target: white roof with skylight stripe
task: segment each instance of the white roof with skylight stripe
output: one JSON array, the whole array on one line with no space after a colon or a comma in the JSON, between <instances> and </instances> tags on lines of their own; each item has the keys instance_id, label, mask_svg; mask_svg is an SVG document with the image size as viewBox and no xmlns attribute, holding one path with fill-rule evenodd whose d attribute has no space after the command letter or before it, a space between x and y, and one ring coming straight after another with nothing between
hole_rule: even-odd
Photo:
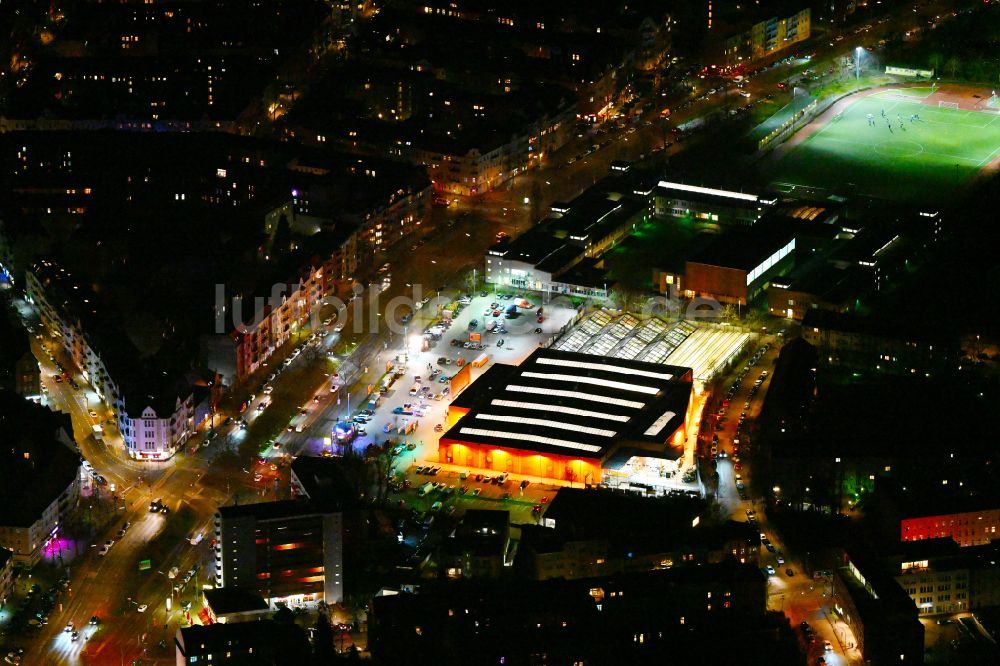
<instances>
[{"instance_id":1,"label":"white roof with skylight stripe","mask_svg":"<svg viewBox=\"0 0 1000 666\"><path fill-rule=\"evenodd\" d=\"M570 448L593 453L599 453L603 450L600 446L541 436L523 433L516 433L475 428L463 427L459 429L460 434L473 435L503 439L525 441L565 448Z\"/></svg>"},{"instance_id":2,"label":"white roof with skylight stripe","mask_svg":"<svg viewBox=\"0 0 1000 666\"><path fill-rule=\"evenodd\" d=\"M625 422L629 421L631 417L624 415L593 411L574 408L561 405L556 405L541 403L533 403L518 401L499 399L492 399L491 404L495 406L506 407L536 411L546 411L621 422Z\"/></svg>"},{"instance_id":3,"label":"white roof with skylight stripe","mask_svg":"<svg viewBox=\"0 0 1000 666\"><path fill-rule=\"evenodd\" d=\"M616 436L616 431L551 420L519 416L476 413L473 418L485 420L528 425L534 425L585 433L609 438Z\"/></svg>"},{"instance_id":4,"label":"white roof with skylight stripe","mask_svg":"<svg viewBox=\"0 0 1000 666\"><path fill-rule=\"evenodd\" d=\"M586 384L642 394L653 395L659 392L659 388L616 381L593 377L582 376L578 376L556 373L542 373L527 371L520 373L522 377L551 380L576 384Z\"/></svg>"}]
</instances>

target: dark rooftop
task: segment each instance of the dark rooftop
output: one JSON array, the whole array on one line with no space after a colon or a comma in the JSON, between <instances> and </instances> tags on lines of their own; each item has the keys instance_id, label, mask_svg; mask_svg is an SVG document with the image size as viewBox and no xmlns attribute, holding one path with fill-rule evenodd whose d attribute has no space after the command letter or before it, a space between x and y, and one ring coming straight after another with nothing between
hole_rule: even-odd
<instances>
[{"instance_id":1,"label":"dark rooftop","mask_svg":"<svg viewBox=\"0 0 1000 666\"><path fill-rule=\"evenodd\" d=\"M878 477L875 494L878 502L890 501L896 508L900 519L916 518L1000 509L1000 492L991 484L992 478L987 471L986 478L977 482L945 484L936 479L931 479L926 482L907 482L905 486L891 479Z\"/></svg>"},{"instance_id":2,"label":"dark rooftop","mask_svg":"<svg viewBox=\"0 0 1000 666\"><path fill-rule=\"evenodd\" d=\"M873 265L879 261L880 256L891 251L898 246L907 243L905 237L897 230L889 226L867 226L835 252L832 258L833 261L840 261L854 264Z\"/></svg>"},{"instance_id":3,"label":"dark rooftop","mask_svg":"<svg viewBox=\"0 0 1000 666\"><path fill-rule=\"evenodd\" d=\"M884 337L890 339L929 343L933 345L939 345L941 349L957 349L957 341L950 340L947 336L909 325L901 325L897 320L887 321L877 316L864 316L852 313L840 313L827 310L815 309L807 311L802 324L803 328L809 328Z\"/></svg>"},{"instance_id":4,"label":"dark rooftop","mask_svg":"<svg viewBox=\"0 0 1000 666\"><path fill-rule=\"evenodd\" d=\"M15 389L12 381L8 383L4 380L9 376L12 376L15 364L23 357L30 352L27 333L23 326L15 320L13 313L4 309L0 314L0 389L6 388L11 390Z\"/></svg>"},{"instance_id":5,"label":"dark rooftop","mask_svg":"<svg viewBox=\"0 0 1000 666\"><path fill-rule=\"evenodd\" d=\"M510 261L520 261L533 265L537 265L555 253L564 250L566 244L564 240L554 237L547 225L550 221L544 221L511 241L504 241L492 247L491 252L501 253L504 259ZM582 248L574 248L573 253L582 254Z\"/></svg>"},{"instance_id":6,"label":"dark rooftop","mask_svg":"<svg viewBox=\"0 0 1000 666\"><path fill-rule=\"evenodd\" d=\"M239 588L227 587L203 590L203 596L214 614L219 616L237 613L245 613L257 611L264 611L269 608L268 603L259 594Z\"/></svg>"},{"instance_id":7,"label":"dark rooftop","mask_svg":"<svg viewBox=\"0 0 1000 666\"><path fill-rule=\"evenodd\" d=\"M535 264L536 270L553 274L569 269L581 258L585 251L584 247L564 241L559 241L564 243L554 251L548 254Z\"/></svg>"},{"instance_id":8,"label":"dark rooftop","mask_svg":"<svg viewBox=\"0 0 1000 666\"><path fill-rule=\"evenodd\" d=\"M696 518L705 519L706 503L701 498L675 497L650 498L606 490L563 488L555 496L545 514L546 521L554 521L555 532L564 540L607 540L613 553L620 555L630 552L642 553L653 552L685 545L693 545L698 536L696 532L707 528L701 526L691 527Z\"/></svg>"},{"instance_id":9,"label":"dark rooftop","mask_svg":"<svg viewBox=\"0 0 1000 666\"><path fill-rule=\"evenodd\" d=\"M277 520L312 515L319 513L309 502L298 500L284 500L278 501L231 505L219 507L218 512L223 519L252 517L259 521Z\"/></svg>"},{"instance_id":10,"label":"dark rooftop","mask_svg":"<svg viewBox=\"0 0 1000 666\"><path fill-rule=\"evenodd\" d=\"M547 222L549 229L555 236L566 239L582 248L587 248L603 240L628 221L647 208L647 203L630 196L623 196L617 193L605 193L593 187L568 204L568 212Z\"/></svg>"},{"instance_id":11,"label":"dark rooftop","mask_svg":"<svg viewBox=\"0 0 1000 666\"><path fill-rule=\"evenodd\" d=\"M469 509L462 515L461 524L470 529L479 530L484 528L498 532L502 532L509 527L510 517L510 512L505 510L483 509Z\"/></svg>"},{"instance_id":12,"label":"dark rooftop","mask_svg":"<svg viewBox=\"0 0 1000 666\"><path fill-rule=\"evenodd\" d=\"M0 390L0 441L4 442L0 450L0 506L4 506L0 523L6 526L27 527L40 518L44 510L73 483L79 473L80 457L61 438L71 441L73 431L70 419L67 415L59 414L10 392Z\"/></svg>"},{"instance_id":13,"label":"dark rooftop","mask_svg":"<svg viewBox=\"0 0 1000 666\"><path fill-rule=\"evenodd\" d=\"M457 550L471 552L478 556L504 556L508 545L510 516L508 511L502 510L484 510L474 509L466 512L463 516L454 533L454 542L450 544L453 551Z\"/></svg>"},{"instance_id":14,"label":"dark rooftop","mask_svg":"<svg viewBox=\"0 0 1000 666\"><path fill-rule=\"evenodd\" d=\"M803 293L813 295L835 306L851 306L854 300L867 294L873 287L873 281L870 274L857 266L842 268L827 262L825 257L817 257L808 261L808 265L797 265L787 276L771 279L771 288Z\"/></svg>"},{"instance_id":15,"label":"dark rooftop","mask_svg":"<svg viewBox=\"0 0 1000 666\"><path fill-rule=\"evenodd\" d=\"M879 564L877 557L865 547L851 549L847 556L853 567L842 566L838 573L847 585L855 604L864 617L871 618L874 623L877 618L888 620L911 617L913 622L919 624L917 620L917 610L911 599L893 577L885 572ZM858 572L864 583L856 577L854 572Z\"/></svg>"},{"instance_id":16,"label":"dark rooftop","mask_svg":"<svg viewBox=\"0 0 1000 666\"><path fill-rule=\"evenodd\" d=\"M612 287L616 282L608 277L608 271L602 266L603 260L585 257L568 269L553 276L553 280L567 284L575 285L597 289Z\"/></svg>"},{"instance_id":17,"label":"dark rooftop","mask_svg":"<svg viewBox=\"0 0 1000 666\"><path fill-rule=\"evenodd\" d=\"M691 392L691 369L547 349L538 349L518 366L495 364L452 402L453 407L465 407L471 410L444 434L443 439L517 448L594 459L603 459L622 446L642 448L646 455L673 458L680 454L669 444L670 437L683 425Z\"/></svg>"},{"instance_id":18,"label":"dark rooftop","mask_svg":"<svg viewBox=\"0 0 1000 666\"><path fill-rule=\"evenodd\" d=\"M768 217L759 221L751 227L738 227L728 228L711 243L699 249L689 258L688 262L738 269L750 272L776 252L795 239L798 224L785 218Z\"/></svg>"},{"instance_id":19,"label":"dark rooftop","mask_svg":"<svg viewBox=\"0 0 1000 666\"><path fill-rule=\"evenodd\" d=\"M963 548L953 539L949 537L925 539L906 541L900 541L893 544L895 558L902 562L909 562L925 560L933 560L940 558L952 557L975 550L975 547L969 548ZM936 562L931 565L936 567Z\"/></svg>"},{"instance_id":20,"label":"dark rooftop","mask_svg":"<svg viewBox=\"0 0 1000 666\"><path fill-rule=\"evenodd\" d=\"M358 498L354 489L345 474L342 461L338 459L308 456L298 456L291 465L291 476L300 483L312 506L323 511L342 511L357 504Z\"/></svg>"},{"instance_id":21,"label":"dark rooftop","mask_svg":"<svg viewBox=\"0 0 1000 666\"><path fill-rule=\"evenodd\" d=\"M278 623L268 618L247 622L217 623L206 625L195 625L178 629L176 640L181 656L232 653L232 657L227 658L228 663L239 664L302 663L301 659L310 652L305 632L295 624ZM247 659L239 659L242 653L247 653Z\"/></svg>"}]
</instances>

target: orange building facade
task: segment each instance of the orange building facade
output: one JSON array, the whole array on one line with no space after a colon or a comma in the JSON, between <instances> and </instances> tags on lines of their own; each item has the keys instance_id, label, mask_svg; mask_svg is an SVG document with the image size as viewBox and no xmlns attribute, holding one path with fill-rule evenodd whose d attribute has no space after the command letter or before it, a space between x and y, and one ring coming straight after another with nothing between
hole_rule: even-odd
<instances>
[{"instance_id":1,"label":"orange building facade","mask_svg":"<svg viewBox=\"0 0 1000 666\"><path fill-rule=\"evenodd\" d=\"M601 483L602 471L600 460L567 457L508 448L500 448L460 442L443 438L439 441L438 458L439 462L498 472L589 484Z\"/></svg>"},{"instance_id":2,"label":"orange building facade","mask_svg":"<svg viewBox=\"0 0 1000 666\"><path fill-rule=\"evenodd\" d=\"M496 364L456 396L448 411L446 429L439 441L437 462L468 468L564 482L597 485L603 481L604 469L619 469L634 457L652 457L676 465L682 460L691 402L692 373L690 369L540 348L519 366Z\"/></svg>"},{"instance_id":3,"label":"orange building facade","mask_svg":"<svg viewBox=\"0 0 1000 666\"><path fill-rule=\"evenodd\" d=\"M985 545L1000 537L998 530L1000 526L1000 509L988 509L979 511L907 518L901 519L901 541L910 541L950 537L961 546Z\"/></svg>"}]
</instances>

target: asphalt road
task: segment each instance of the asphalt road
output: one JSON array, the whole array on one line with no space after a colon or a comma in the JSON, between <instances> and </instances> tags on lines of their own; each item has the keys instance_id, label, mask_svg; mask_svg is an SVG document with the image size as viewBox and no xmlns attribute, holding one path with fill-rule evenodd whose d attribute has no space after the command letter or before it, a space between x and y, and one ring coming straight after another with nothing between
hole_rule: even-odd
<instances>
[{"instance_id":1,"label":"asphalt road","mask_svg":"<svg viewBox=\"0 0 1000 666\"><path fill-rule=\"evenodd\" d=\"M774 363L780 350L782 338L769 337L770 346L757 363L750 366L728 408L722 409L722 420L715 416L705 418L710 428L701 440L702 458L711 458L711 441L714 434L719 437L718 452L727 456L716 461L719 478L715 484L715 497L730 519L743 522L748 520L747 510L755 510L759 529L775 547L775 553L769 552L762 542L758 563L763 569L770 565L776 573L768 576L768 606L770 610L786 613L793 627L806 620L815 631L815 640L804 642L811 662L815 663L821 655L832 666L861 663L859 650L849 647L857 642L849 627L835 618L831 612L831 583L828 578L815 579L805 574L802 563L786 550L781 535L774 531L768 520L765 503L754 497L751 488L754 448L752 429L748 426L758 417L772 377ZM747 488L746 500L741 499L736 484L738 475ZM755 395L751 395L751 388L766 370L767 376ZM746 425L738 434L737 426L742 412L746 412ZM823 641L829 641L833 649L828 651L823 648ZM748 364L737 367L737 375Z\"/></svg>"},{"instance_id":2,"label":"asphalt road","mask_svg":"<svg viewBox=\"0 0 1000 666\"><path fill-rule=\"evenodd\" d=\"M40 362L50 406L71 416L81 455L110 483L101 487L87 477L79 510L85 512L97 504L112 505L111 483L120 507L111 519L95 521L102 527L90 537L77 540L76 557L65 563L72 581L61 602L49 616L49 624L27 643L24 664L116 664L143 656L144 650L153 650L146 657L172 658L172 652L154 647L162 638L170 642L181 618L176 606L168 619L165 607L173 583L165 574L172 565L187 571L207 555L208 538L197 548L178 538L149 572L138 572L138 562L147 545L168 529L168 521L176 521L180 508L190 511L191 524L204 533L223 495L200 483L206 467L204 459L180 455L165 463L142 463L128 459L113 426L105 425L105 441L96 441L91 434L95 419L88 414L91 409L106 416L104 408L86 396L88 387L80 376L75 377L82 390L74 390L67 381L57 383L52 377L58 372L42 345L56 347L44 338L34 340L32 346ZM132 523L123 539L114 544L104 557L97 552L105 540L113 540L125 521ZM160 497L174 510L167 516L148 513L148 501ZM84 627L79 640L74 643L63 629L71 620L77 628ZM96 628L88 626L89 619L96 614L102 621ZM194 599L194 586L188 586L186 597ZM140 604L149 605L145 613L136 612ZM56 356L68 370L68 359Z\"/></svg>"}]
</instances>

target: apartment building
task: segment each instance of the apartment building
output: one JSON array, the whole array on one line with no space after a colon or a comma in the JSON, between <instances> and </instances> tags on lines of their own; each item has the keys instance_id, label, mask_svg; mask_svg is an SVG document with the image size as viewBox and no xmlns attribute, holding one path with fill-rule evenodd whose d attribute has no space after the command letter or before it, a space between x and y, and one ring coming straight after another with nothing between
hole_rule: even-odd
<instances>
[{"instance_id":1,"label":"apartment building","mask_svg":"<svg viewBox=\"0 0 1000 666\"><path fill-rule=\"evenodd\" d=\"M140 362L136 359L122 357L122 350L109 341L100 349L90 340L101 333L84 332L83 317L95 322L96 311L88 309L92 288L75 283L70 273L52 261L42 259L26 272L27 299L37 308L42 323L71 359L85 381L91 385L98 398L113 411L128 454L132 459L152 461L169 459L190 437L195 429L196 391L187 378L178 373L176 365L165 358L153 358ZM100 325L94 325L93 330L100 331Z\"/></svg>"},{"instance_id":2,"label":"apartment building","mask_svg":"<svg viewBox=\"0 0 1000 666\"><path fill-rule=\"evenodd\" d=\"M970 571L968 566L957 562L952 566L943 563L937 566L931 567L926 559L901 563L901 573L894 578L910 597L916 606L920 615L961 612L969 610L971 606L970 593Z\"/></svg>"},{"instance_id":3,"label":"apartment building","mask_svg":"<svg viewBox=\"0 0 1000 666\"><path fill-rule=\"evenodd\" d=\"M540 165L544 156L561 147L571 138L577 113L575 106L568 106L538 118L514 135L506 139L486 133L482 136L469 135L465 147L450 140L434 142L425 141L408 152L411 161L425 166L433 187L436 191L469 196L474 196L494 190L513 177Z\"/></svg>"},{"instance_id":4,"label":"apartment building","mask_svg":"<svg viewBox=\"0 0 1000 666\"><path fill-rule=\"evenodd\" d=\"M720 30L729 35L723 42L723 58L726 65L748 64L762 60L809 39L811 35L811 9L807 7L799 9L794 3L785 3L787 7L780 15L765 15L778 10L770 7L760 10L752 9L754 15L750 15L745 11L735 10L727 18L732 22L728 25L720 26Z\"/></svg>"},{"instance_id":5,"label":"apartment building","mask_svg":"<svg viewBox=\"0 0 1000 666\"><path fill-rule=\"evenodd\" d=\"M0 504L5 508L0 514L0 547L10 550L13 566L33 567L44 557L45 548L60 534L60 527L77 504L80 490L80 459L72 448L72 425L68 416L59 414L8 391L0 391L0 441L5 442L0 452ZM0 584L9 577L4 573L0 578Z\"/></svg>"},{"instance_id":6,"label":"apartment building","mask_svg":"<svg viewBox=\"0 0 1000 666\"><path fill-rule=\"evenodd\" d=\"M222 325L231 328L229 335L233 346L223 351L228 355L235 351L235 383L241 383L257 370L284 344L310 323L314 324L324 299L333 296L344 296L353 281L353 273L357 266L357 234L354 228L345 227L342 233L326 234L290 257L283 265L263 276L257 283L256 293L228 294L227 305L238 311ZM267 276L277 277L287 270L293 277L270 281ZM221 361L215 366L220 368L229 366L229 362ZM224 316L230 313L218 313Z\"/></svg>"},{"instance_id":7,"label":"apartment building","mask_svg":"<svg viewBox=\"0 0 1000 666\"><path fill-rule=\"evenodd\" d=\"M343 600L343 512L321 511L307 502L292 500L220 507L215 519L216 545L216 586L240 588L260 595L272 605L278 602L294 605L324 601L331 604Z\"/></svg>"},{"instance_id":8,"label":"apartment building","mask_svg":"<svg viewBox=\"0 0 1000 666\"><path fill-rule=\"evenodd\" d=\"M13 552L6 548L0 546L0 604L6 605L10 599L13 589Z\"/></svg>"}]
</instances>

